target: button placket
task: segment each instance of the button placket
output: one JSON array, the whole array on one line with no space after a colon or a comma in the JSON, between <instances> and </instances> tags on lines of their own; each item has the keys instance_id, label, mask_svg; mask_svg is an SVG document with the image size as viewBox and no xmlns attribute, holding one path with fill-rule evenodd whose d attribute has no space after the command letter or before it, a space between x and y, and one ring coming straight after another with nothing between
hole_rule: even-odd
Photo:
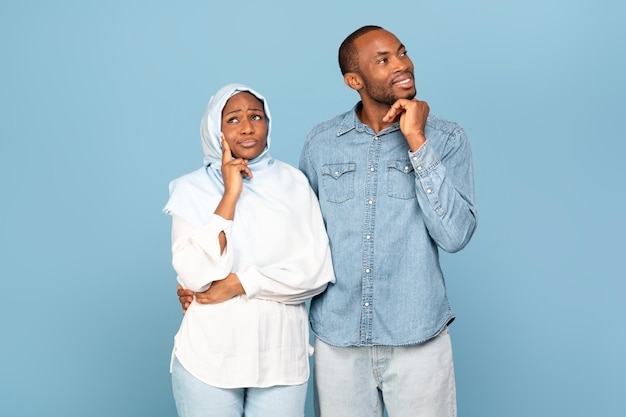
<instances>
[{"instance_id":1,"label":"button placket","mask_svg":"<svg viewBox=\"0 0 626 417\"><path fill-rule=\"evenodd\" d=\"M365 216L362 230L363 248L362 256L363 264L361 306L362 311L361 318L361 332L360 336L361 342L366 344L371 343L372 333L372 311L371 304L373 296L373 279L371 265L374 255L373 236L375 227L374 226L378 177L379 170L378 169L380 154L380 147L382 142L376 134L370 143L366 168L365 206Z\"/></svg>"}]
</instances>

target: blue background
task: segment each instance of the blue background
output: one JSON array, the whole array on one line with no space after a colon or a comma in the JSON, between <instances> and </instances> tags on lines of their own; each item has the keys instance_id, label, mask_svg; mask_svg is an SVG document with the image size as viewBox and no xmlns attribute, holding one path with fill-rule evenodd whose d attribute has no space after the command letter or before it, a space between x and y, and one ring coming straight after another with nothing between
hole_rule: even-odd
<instances>
[{"instance_id":1,"label":"blue background","mask_svg":"<svg viewBox=\"0 0 626 417\"><path fill-rule=\"evenodd\" d=\"M0 207L2 286L0 293L0 416L175 416L168 369L172 339L181 318L170 260L170 219L161 213L170 180L201 165L199 121L210 95L227 82L246 82L268 97L274 118L273 155L296 166L305 134L313 125L353 106L358 96L344 85L336 61L337 48L345 36L364 24L380 24L395 33L406 46L414 62L419 98L429 101L431 112L461 123L468 131L474 152L479 225L471 244L459 253L441 255L452 304L458 318L452 327L460 416L622 416L626 368L624 256L624 139L626 52L625 6L619 1L361 1L268 2L150 1L69 1L3 0L0 6Z\"/></svg>"}]
</instances>

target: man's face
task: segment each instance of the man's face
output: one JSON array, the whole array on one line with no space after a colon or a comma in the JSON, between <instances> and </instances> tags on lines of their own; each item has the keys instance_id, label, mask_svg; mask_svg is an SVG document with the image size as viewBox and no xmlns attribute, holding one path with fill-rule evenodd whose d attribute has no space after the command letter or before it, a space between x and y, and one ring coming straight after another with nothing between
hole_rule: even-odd
<instances>
[{"instance_id":1,"label":"man's face","mask_svg":"<svg viewBox=\"0 0 626 417\"><path fill-rule=\"evenodd\" d=\"M361 93L376 102L387 105L391 105L398 99L413 99L416 94L413 71L414 67L412 62L408 55L404 46L391 32L382 29L369 32L356 39L355 44L359 52L359 74L363 82L363 89Z\"/></svg>"}]
</instances>

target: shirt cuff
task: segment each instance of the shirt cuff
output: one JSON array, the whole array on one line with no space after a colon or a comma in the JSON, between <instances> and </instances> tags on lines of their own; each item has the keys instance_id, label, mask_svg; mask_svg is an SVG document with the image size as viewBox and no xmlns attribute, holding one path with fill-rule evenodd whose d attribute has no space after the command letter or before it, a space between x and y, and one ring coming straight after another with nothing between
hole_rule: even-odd
<instances>
[{"instance_id":1,"label":"shirt cuff","mask_svg":"<svg viewBox=\"0 0 626 417\"><path fill-rule=\"evenodd\" d=\"M412 152L408 151L409 158L416 174L421 178L428 176L441 162L440 158L428 140L416 151Z\"/></svg>"},{"instance_id":2,"label":"shirt cuff","mask_svg":"<svg viewBox=\"0 0 626 417\"><path fill-rule=\"evenodd\" d=\"M251 269L246 271L236 272L240 282L248 298L255 298L259 293L261 289L260 283L260 279L259 275L256 271Z\"/></svg>"}]
</instances>

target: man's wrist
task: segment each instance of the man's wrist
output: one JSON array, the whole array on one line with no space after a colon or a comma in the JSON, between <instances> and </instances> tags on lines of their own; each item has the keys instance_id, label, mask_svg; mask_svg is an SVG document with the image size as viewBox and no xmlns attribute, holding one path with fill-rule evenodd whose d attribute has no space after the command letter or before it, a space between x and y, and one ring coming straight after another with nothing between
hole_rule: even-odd
<instances>
[{"instance_id":1,"label":"man's wrist","mask_svg":"<svg viewBox=\"0 0 626 417\"><path fill-rule=\"evenodd\" d=\"M426 141L427 139L423 132L419 132L414 134L409 135L405 135L411 153L413 153L417 152Z\"/></svg>"}]
</instances>

